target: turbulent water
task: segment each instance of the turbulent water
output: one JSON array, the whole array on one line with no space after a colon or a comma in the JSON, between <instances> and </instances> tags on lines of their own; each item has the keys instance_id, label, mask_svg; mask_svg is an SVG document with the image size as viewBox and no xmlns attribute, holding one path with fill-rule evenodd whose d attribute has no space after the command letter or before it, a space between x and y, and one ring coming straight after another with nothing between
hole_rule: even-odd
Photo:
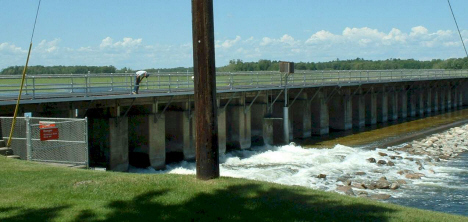
<instances>
[{"instance_id":1,"label":"turbulent water","mask_svg":"<svg viewBox=\"0 0 468 222\"><path fill-rule=\"evenodd\" d=\"M279 147L255 147L250 150L234 151L220 157L220 171L222 176L252 179L290 185L298 185L328 191L336 192L336 187L344 185L346 180L350 180L354 183L361 183L368 184L372 181L376 181L385 176L389 182L403 179L409 183L396 190L387 189L363 190L370 196L374 194L388 194L392 197L386 201L408 206L457 214L468 215L467 203L468 197L468 155L464 154L452 160L426 164L422 170L416 160L424 161L425 156L413 155L403 152L384 149L355 148L341 145L337 145L330 149L306 149L293 144ZM134 168L130 171L142 173L160 173L195 174L195 162L184 162L168 165L166 171L157 171L150 169L138 169ZM409 170L426 175L421 180L408 180L397 172L404 170ZM367 161L368 158L395 162L395 166L380 165ZM318 174L326 174L326 179L318 178ZM403 158L390 159L390 156L400 156ZM381 156L378 152L388 154L388 156ZM353 188L356 193L359 189Z\"/></svg>"}]
</instances>

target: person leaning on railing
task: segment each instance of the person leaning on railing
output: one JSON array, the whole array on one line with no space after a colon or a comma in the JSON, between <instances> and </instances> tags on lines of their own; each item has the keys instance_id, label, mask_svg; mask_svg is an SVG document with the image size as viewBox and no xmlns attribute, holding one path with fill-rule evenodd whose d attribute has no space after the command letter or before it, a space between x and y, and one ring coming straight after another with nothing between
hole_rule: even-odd
<instances>
[{"instance_id":1,"label":"person leaning on railing","mask_svg":"<svg viewBox=\"0 0 468 222\"><path fill-rule=\"evenodd\" d=\"M149 77L149 73L145 72L147 71L140 70L142 71L137 71L136 73L135 86L133 91L132 94L138 94L139 89L139 85L142 80L142 79L146 77L147 78Z\"/></svg>"}]
</instances>

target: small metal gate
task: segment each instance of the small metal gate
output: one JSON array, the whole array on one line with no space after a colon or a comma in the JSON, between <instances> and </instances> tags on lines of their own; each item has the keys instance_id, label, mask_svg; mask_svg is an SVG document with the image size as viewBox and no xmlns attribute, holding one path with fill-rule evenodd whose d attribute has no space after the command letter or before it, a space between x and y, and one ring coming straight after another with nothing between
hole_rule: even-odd
<instances>
[{"instance_id":1,"label":"small metal gate","mask_svg":"<svg viewBox=\"0 0 468 222\"><path fill-rule=\"evenodd\" d=\"M89 161L88 154L88 150L87 119L69 118L46 118L18 117L15 126L15 131L11 147L14 153L24 159L35 161L49 162L78 165L84 165L88 166ZM0 117L1 129L3 140L8 140L8 135L5 135L10 132L12 117Z\"/></svg>"}]
</instances>

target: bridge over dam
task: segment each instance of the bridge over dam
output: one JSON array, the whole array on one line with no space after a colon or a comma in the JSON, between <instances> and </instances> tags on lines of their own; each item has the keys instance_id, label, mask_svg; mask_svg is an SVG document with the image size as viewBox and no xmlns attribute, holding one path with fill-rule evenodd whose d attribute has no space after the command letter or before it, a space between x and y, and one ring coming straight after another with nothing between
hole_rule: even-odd
<instances>
[{"instance_id":1,"label":"bridge over dam","mask_svg":"<svg viewBox=\"0 0 468 222\"><path fill-rule=\"evenodd\" d=\"M468 70L376 70L372 71L297 71L291 75L277 72L257 72L217 73L217 93L219 149L221 154L231 149L248 149L254 144L285 144L296 138L306 138L316 135L328 134L330 130L346 130L414 116L423 116L429 113L442 112L461 107L468 104L467 86ZM88 142L91 165L105 164L108 170L127 171L133 154L144 154L148 164L156 169L163 169L170 157L178 156L182 160L193 160L195 156L195 130L192 73L186 73L153 73L140 84L140 94L132 95L135 75L126 74L45 75L27 76L20 107L20 115L29 112L35 117L88 118ZM20 76L0 76L0 116L13 116L20 80ZM8 136L7 132L0 133L5 140Z\"/></svg>"}]
</instances>

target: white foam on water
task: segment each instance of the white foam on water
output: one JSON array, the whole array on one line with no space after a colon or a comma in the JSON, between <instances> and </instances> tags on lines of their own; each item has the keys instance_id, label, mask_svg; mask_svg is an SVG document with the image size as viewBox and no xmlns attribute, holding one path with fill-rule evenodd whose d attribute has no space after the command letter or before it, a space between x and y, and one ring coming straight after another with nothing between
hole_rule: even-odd
<instances>
[{"instance_id":1,"label":"white foam on water","mask_svg":"<svg viewBox=\"0 0 468 222\"><path fill-rule=\"evenodd\" d=\"M415 160L424 161L425 156L415 156L402 152L397 152L385 149L377 149L373 150L337 145L330 149L304 148L294 145L254 147L250 150L239 150L220 156L220 170L221 176L251 179L289 185L296 185L329 191L335 191L338 186L344 184L340 181L344 177L356 182L368 184L372 181L376 181L385 176L390 182L403 179L409 182L405 187L412 188L416 186L431 186L450 187L446 182L455 179L452 173L461 171L453 167L424 165L425 169L419 170ZM157 171L150 169L142 169L132 168L130 172L150 173L195 174L196 166L194 162L182 162L168 165L166 171ZM397 172L407 170L427 175L420 180L408 180ZM396 191L388 190L365 190L369 193L386 193L396 197L405 195L405 189L400 189ZM395 166L383 166L367 161L368 158L394 162ZM326 179L316 178L320 174L326 174ZM391 159L390 156L401 156L403 159ZM365 175L358 176L355 172L364 172ZM388 154L388 156L380 156L379 152ZM405 157L414 158L414 161L409 160Z\"/></svg>"}]
</instances>

